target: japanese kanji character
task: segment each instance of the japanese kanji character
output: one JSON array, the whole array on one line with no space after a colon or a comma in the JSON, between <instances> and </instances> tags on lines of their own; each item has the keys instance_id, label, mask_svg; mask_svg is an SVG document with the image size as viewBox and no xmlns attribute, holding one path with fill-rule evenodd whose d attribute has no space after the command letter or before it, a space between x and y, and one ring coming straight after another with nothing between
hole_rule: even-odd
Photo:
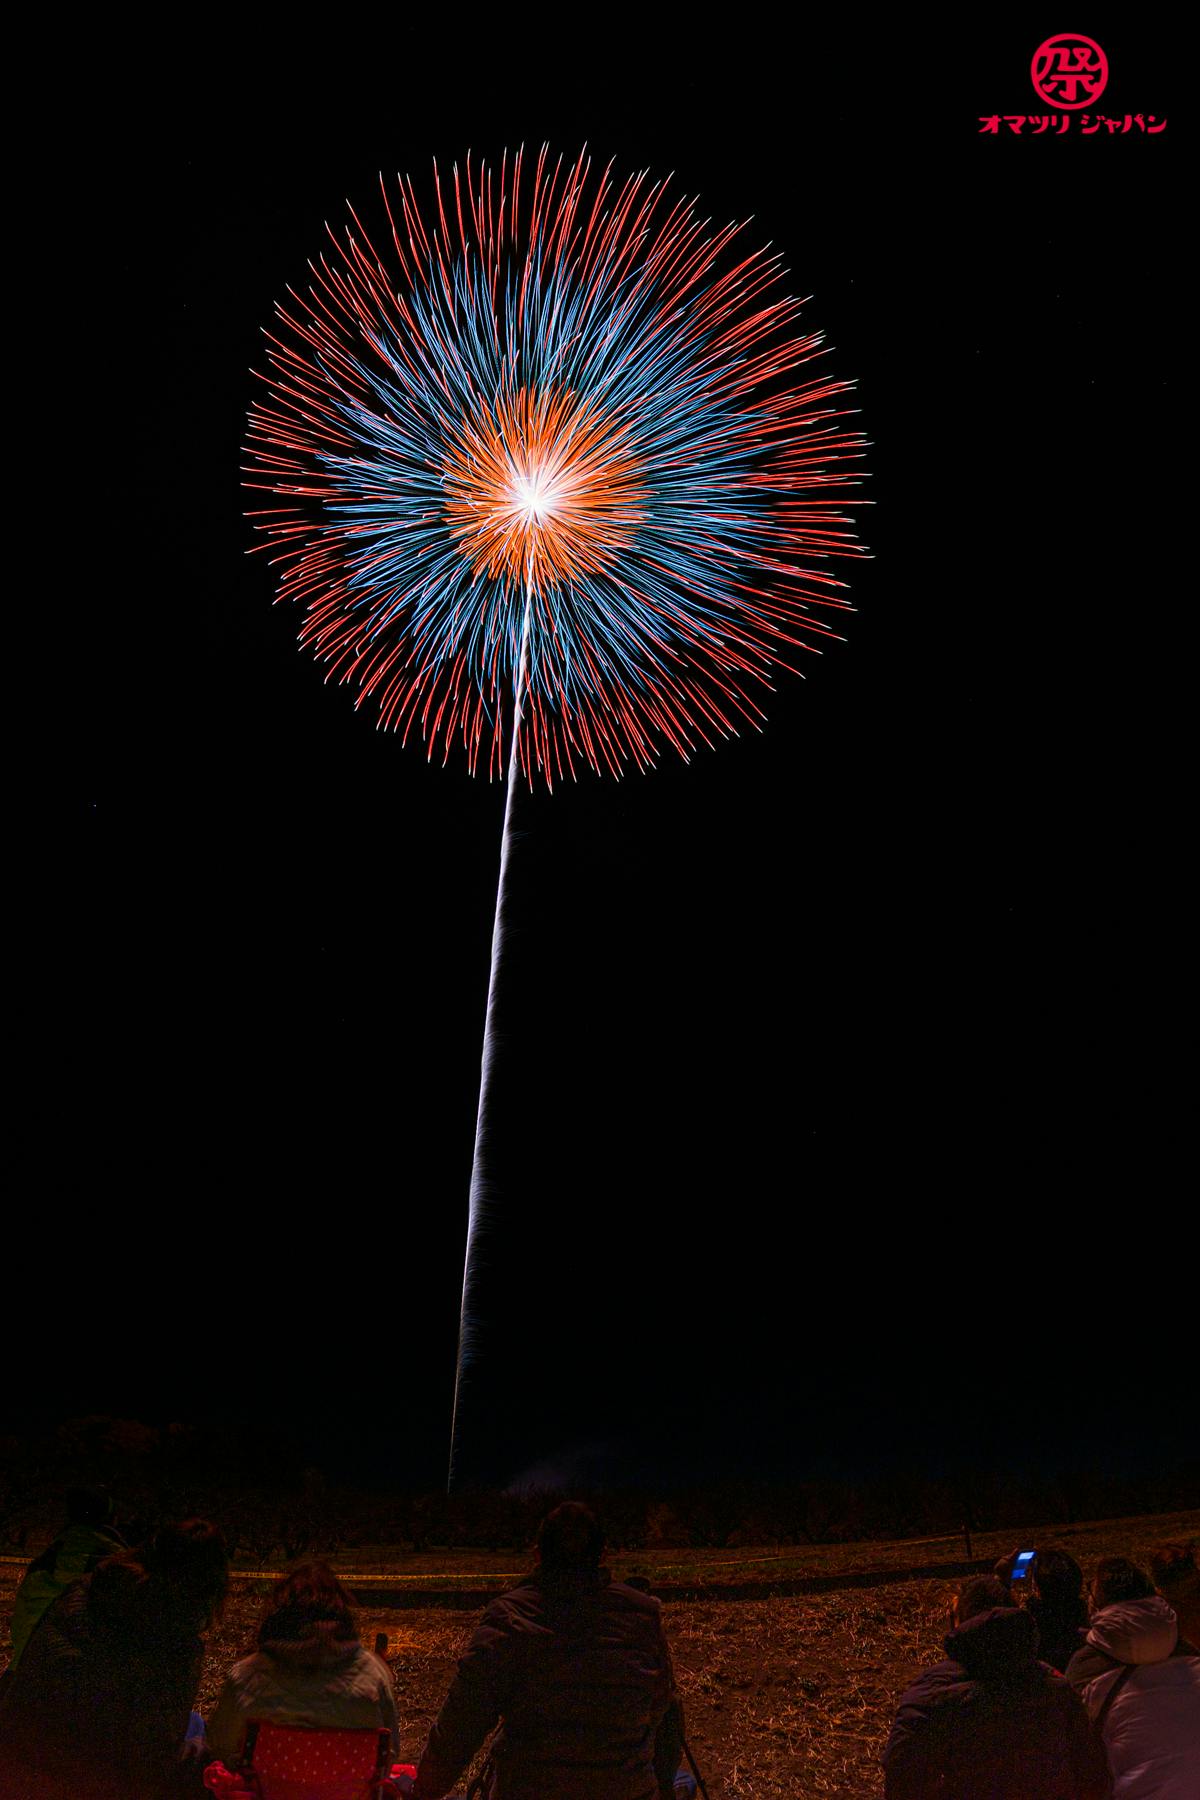
<instances>
[{"instance_id":1,"label":"japanese kanji character","mask_svg":"<svg viewBox=\"0 0 1200 1800\"><path fill-rule=\"evenodd\" d=\"M994 115L986 117L981 116L981 132L989 132L994 134L998 133L1000 121L999 115Z\"/></svg>"},{"instance_id":2,"label":"japanese kanji character","mask_svg":"<svg viewBox=\"0 0 1200 1800\"><path fill-rule=\"evenodd\" d=\"M1066 44L1050 40L1038 50L1033 63L1033 77L1035 88L1046 99L1061 99L1066 106L1081 105L1099 96L1105 85L1107 74L1103 54L1091 40Z\"/></svg>"}]
</instances>

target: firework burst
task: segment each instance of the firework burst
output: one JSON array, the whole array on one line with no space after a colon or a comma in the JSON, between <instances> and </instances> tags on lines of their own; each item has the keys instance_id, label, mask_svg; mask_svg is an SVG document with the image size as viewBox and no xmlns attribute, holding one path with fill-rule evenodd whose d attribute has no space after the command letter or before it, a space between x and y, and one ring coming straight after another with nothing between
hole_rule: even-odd
<instances>
[{"instance_id":1,"label":"firework burst","mask_svg":"<svg viewBox=\"0 0 1200 1800\"><path fill-rule=\"evenodd\" d=\"M808 370L822 353L820 336L796 333L799 302L781 292L778 256L737 251L738 225L716 230L642 173L619 185L582 155L566 169L543 149L531 169L523 155L435 182L426 223L409 180L381 184L384 231L374 242L356 214L277 315L264 396L250 414L248 481L277 502L253 514L280 570L279 597L304 604L301 640L406 740L415 731L445 761L458 743L470 768L508 774L469 1209L451 1445L453 1481L465 1374L477 1351L477 1243L491 1206L488 1165L498 977L505 946L506 882L518 772L552 782L583 764L614 774L651 766L664 745L684 755L760 719L774 669L820 647L847 601L828 559L862 552L842 511L864 445L838 400L849 384Z\"/></svg>"},{"instance_id":2,"label":"firework burst","mask_svg":"<svg viewBox=\"0 0 1200 1800\"><path fill-rule=\"evenodd\" d=\"M800 303L781 291L778 255L738 250L739 225L717 229L643 173L619 183L583 155L566 167L543 151L440 177L435 167L432 203L424 219L411 181L381 182L383 229L370 236L356 213L278 312L264 394L250 415L248 484L275 497L253 515L279 570L278 597L304 604L301 639L338 679L377 705L380 725L423 738L431 756L461 746L470 768L499 773L507 761L551 783L583 764L614 774L651 766L665 746L684 754L760 720L773 673L830 639L847 596L828 559L863 553L842 510L864 445L839 399L849 385L821 373L822 337L797 331Z\"/></svg>"}]
</instances>

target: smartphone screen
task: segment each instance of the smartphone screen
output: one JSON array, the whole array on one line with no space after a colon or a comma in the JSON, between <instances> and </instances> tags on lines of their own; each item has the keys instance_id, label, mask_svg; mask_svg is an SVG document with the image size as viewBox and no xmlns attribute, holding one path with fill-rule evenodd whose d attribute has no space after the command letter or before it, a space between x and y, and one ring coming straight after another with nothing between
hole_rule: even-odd
<instances>
[{"instance_id":1,"label":"smartphone screen","mask_svg":"<svg viewBox=\"0 0 1200 1800\"><path fill-rule=\"evenodd\" d=\"M1031 1550L1018 1553L1013 1566L1012 1579L1021 1579L1027 1575L1030 1567L1037 1553Z\"/></svg>"}]
</instances>

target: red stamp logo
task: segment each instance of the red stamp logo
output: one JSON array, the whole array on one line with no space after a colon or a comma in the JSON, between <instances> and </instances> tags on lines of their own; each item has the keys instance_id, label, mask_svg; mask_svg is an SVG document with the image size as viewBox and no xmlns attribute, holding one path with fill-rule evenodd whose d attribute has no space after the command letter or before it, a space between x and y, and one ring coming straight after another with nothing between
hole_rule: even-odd
<instances>
[{"instance_id":1,"label":"red stamp logo","mask_svg":"<svg viewBox=\"0 0 1200 1800\"><path fill-rule=\"evenodd\" d=\"M1047 39L1038 48L1033 57L1031 70L1033 85L1040 98L1061 112L1092 105L1100 96L1109 80L1107 56L1096 41L1079 33L1065 33Z\"/></svg>"}]
</instances>

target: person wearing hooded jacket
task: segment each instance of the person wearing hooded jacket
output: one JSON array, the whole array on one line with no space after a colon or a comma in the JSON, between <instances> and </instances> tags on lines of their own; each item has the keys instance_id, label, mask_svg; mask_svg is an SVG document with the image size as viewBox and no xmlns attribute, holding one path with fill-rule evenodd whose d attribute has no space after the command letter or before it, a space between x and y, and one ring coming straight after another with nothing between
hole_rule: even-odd
<instances>
[{"instance_id":1,"label":"person wearing hooded jacket","mask_svg":"<svg viewBox=\"0 0 1200 1800\"><path fill-rule=\"evenodd\" d=\"M489 1606L462 1659L420 1761L413 1800L443 1800L498 1723L502 1728L494 1747L488 1800L655 1800L670 1793L682 1750L671 1662L657 1598L614 1580L600 1564L604 1535L590 1508L568 1501L550 1513L539 1528L539 1567Z\"/></svg>"},{"instance_id":2,"label":"person wearing hooded jacket","mask_svg":"<svg viewBox=\"0 0 1200 1800\"><path fill-rule=\"evenodd\" d=\"M399 1753L397 1713L391 1674L385 1661L362 1646L355 1622L351 1597L326 1564L315 1562L296 1568L272 1595L257 1634L257 1650L236 1664L226 1680L206 1730L208 1754L235 1769L241 1755L247 1721L251 1718L310 1728L388 1728L393 1758Z\"/></svg>"},{"instance_id":3,"label":"person wearing hooded jacket","mask_svg":"<svg viewBox=\"0 0 1200 1800\"><path fill-rule=\"evenodd\" d=\"M949 1659L926 1671L904 1692L883 1757L886 1800L1081 1800L1106 1800L1111 1788L1104 1755L1081 1704L1066 1680L1038 1659L1037 1626L1027 1610L1012 1607L999 1580L989 1577L967 1582L958 1596L945 1646Z\"/></svg>"},{"instance_id":4,"label":"person wearing hooded jacket","mask_svg":"<svg viewBox=\"0 0 1200 1800\"><path fill-rule=\"evenodd\" d=\"M1165 1598L1153 1593L1107 1605L1093 1617L1085 1645L1072 1657L1066 1676L1082 1697L1090 1719L1099 1725L1112 1772L1115 1800L1195 1800L1200 1793L1200 1656L1179 1649L1177 1616Z\"/></svg>"}]
</instances>

